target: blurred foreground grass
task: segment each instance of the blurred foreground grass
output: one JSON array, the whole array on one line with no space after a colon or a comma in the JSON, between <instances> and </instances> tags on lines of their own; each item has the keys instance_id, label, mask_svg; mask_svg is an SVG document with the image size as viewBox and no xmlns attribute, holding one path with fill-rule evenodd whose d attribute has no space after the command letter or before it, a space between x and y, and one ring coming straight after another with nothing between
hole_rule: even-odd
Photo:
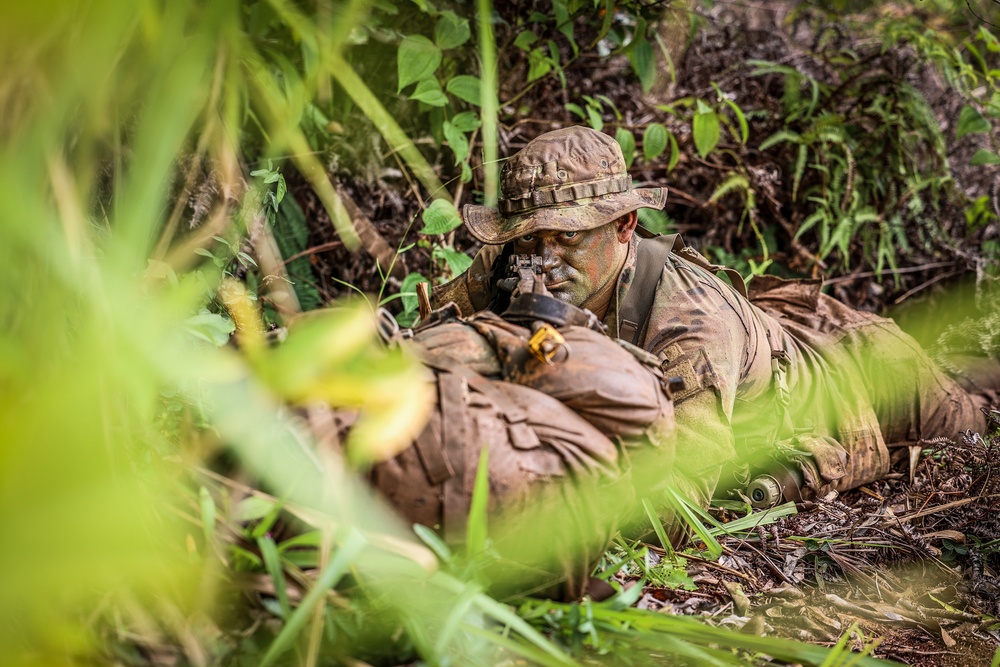
<instances>
[{"instance_id":1,"label":"blurred foreground grass","mask_svg":"<svg viewBox=\"0 0 1000 667\"><path fill-rule=\"evenodd\" d=\"M145 622L141 609L164 625L153 632L188 642L191 662L208 661L188 618L213 612L219 572L213 547L214 500L202 491L198 520L186 520L190 467L222 443L235 447L245 466L287 502L296 502L314 511L313 523L323 529L327 547L342 545L324 565L318 596L342 576L350 562L380 539L405 557L422 579L434 565L428 553L404 538L402 529L336 461L318 461L280 410L280 396L321 398L358 407L379 405L379 424L388 421L398 433L371 433L380 442L397 440L419 426L419 408L387 421L403 404L387 396L427 394L422 372L414 361L375 349L373 318L352 308L326 321L326 335L284 347L280 360L249 362L230 349L207 343L213 330L226 339L227 319L202 312L224 277L212 264L193 270L196 249L213 235L239 236L259 210L259 193L246 186L237 130L249 110L248 71L254 55L240 30L241 3L96 2L75 4L51 3L6 9L2 35L0 179L6 204L0 212L0 430L0 527L6 547L1 553L0 646L17 663L53 664L101 652L96 631L107 618L138 633ZM176 240L171 197L181 156L210 160L234 196L222 202L201 229ZM408 571L391 559L365 561L372 570ZM308 386L318 368L333 384L320 390Z\"/></svg>"}]
</instances>

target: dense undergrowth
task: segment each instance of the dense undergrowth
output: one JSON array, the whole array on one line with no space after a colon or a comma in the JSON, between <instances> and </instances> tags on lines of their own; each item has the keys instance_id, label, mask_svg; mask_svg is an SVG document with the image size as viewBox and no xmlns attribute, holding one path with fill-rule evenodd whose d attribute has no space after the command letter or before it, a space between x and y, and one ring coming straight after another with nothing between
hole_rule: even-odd
<instances>
[{"instance_id":1,"label":"dense undergrowth","mask_svg":"<svg viewBox=\"0 0 1000 667\"><path fill-rule=\"evenodd\" d=\"M844 8L776 6L776 14L676 3L566 1L505 4L262 1L94 3L5 9L0 54L0 181L8 191L0 223L0 323L0 527L9 546L1 554L0 641L14 664L347 664L419 661L428 664L624 662L853 664L845 654L788 640L742 635L685 618L632 609L636 588L598 604L496 600L482 574L489 543L485 511L473 514L466 553L454 553L431 533L403 526L346 464L362 465L410 442L427 409L425 371L413 358L379 344L373 307L388 304L405 324L416 316L415 282L444 280L469 265L473 248L461 229L456 204L495 200L498 159L546 129L580 121L615 135L629 157L635 181L670 185L673 195L665 215L643 217L649 228L682 231L707 253L750 274L828 275L849 302L873 308L920 291L943 270L989 282L997 263L997 41L988 20L937 5ZM342 450L315 446L324 418L316 404L356 409L363 415ZM650 573L642 548L620 543L606 558ZM287 335L286 326L300 311L336 305ZM663 568L651 575L683 585L685 574ZM712 527L700 526L713 556Z\"/></svg>"}]
</instances>

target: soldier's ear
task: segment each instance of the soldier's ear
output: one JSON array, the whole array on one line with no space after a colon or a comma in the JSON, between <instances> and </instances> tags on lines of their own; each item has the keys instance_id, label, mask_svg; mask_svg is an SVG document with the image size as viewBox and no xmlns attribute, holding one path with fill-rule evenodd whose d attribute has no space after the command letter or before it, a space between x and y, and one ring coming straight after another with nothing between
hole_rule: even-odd
<instances>
[{"instance_id":1,"label":"soldier's ear","mask_svg":"<svg viewBox=\"0 0 1000 667\"><path fill-rule=\"evenodd\" d=\"M625 244L629 243L637 225L637 211L632 211L622 216L615 221L617 238L620 243Z\"/></svg>"}]
</instances>

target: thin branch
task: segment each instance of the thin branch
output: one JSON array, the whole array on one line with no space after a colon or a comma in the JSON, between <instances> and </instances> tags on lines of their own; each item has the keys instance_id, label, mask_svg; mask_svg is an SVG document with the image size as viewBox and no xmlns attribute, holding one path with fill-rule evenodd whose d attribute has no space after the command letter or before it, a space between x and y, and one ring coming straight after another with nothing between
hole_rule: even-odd
<instances>
[{"instance_id":1,"label":"thin branch","mask_svg":"<svg viewBox=\"0 0 1000 667\"><path fill-rule=\"evenodd\" d=\"M913 273L936 268L955 267L955 261L943 261L916 266L897 269L890 269L882 271L881 274L888 274L892 275ZM857 279L880 276L880 273L873 271L866 271L833 278L823 281L829 285L852 281Z\"/></svg>"},{"instance_id":2,"label":"thin branch","mask_svg":"<svg viewBox=\"0 0 1000 667\"><path fill-rule=\"evenodd\" d=\"M342 246L343 242L338 240L321 244L316 246L311 247L301 252L284 259L282 263L285 265L297 259L310 255L334 249Z\"/></svg>"},{"instance_id":3,"label":"thin branch","mask_svg":"<svg viewBox=\"0 0 1000 667\"><path fill-rule=\"evenodd\" d=\"M964 271L961 270L946 274L941 274L908 291L895 300L893 304L897 305L914 294L942 280L960 275Z\"/></svg>"}]
</instances>

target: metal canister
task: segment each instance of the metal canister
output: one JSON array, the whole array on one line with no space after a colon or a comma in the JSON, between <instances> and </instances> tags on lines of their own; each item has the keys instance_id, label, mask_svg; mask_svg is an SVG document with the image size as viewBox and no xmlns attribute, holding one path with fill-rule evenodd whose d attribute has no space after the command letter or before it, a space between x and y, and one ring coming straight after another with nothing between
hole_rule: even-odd
<instances>
[{"instance_id":1,"label":"metal canister","mask_svg":"<svg viewBox=\"0 0 1000 667\"><path fill-rule=\"evenodd\" d=\"M782 501L791 501L798 502L802 500L801 488L803 480L801 471L793 464L787 462L774 464L767 472L756 475L747 486L746 493L751 502L752 507L759 509L764 509L772 507Z\"/></svg>"}]
</instances>

